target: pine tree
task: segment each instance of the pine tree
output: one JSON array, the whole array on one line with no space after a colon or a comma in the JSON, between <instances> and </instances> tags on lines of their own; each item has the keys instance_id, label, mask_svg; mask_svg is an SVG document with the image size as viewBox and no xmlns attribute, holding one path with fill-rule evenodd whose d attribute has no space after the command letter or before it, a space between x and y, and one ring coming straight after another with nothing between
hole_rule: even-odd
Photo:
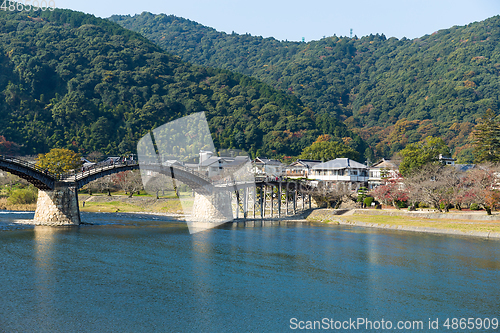
<instances>
[{"instance_id":1,"label":"pine tree","mask_svg":"<svg viewBox=\"0 0 500 333\"><path fill-rule=\"evenodd\" d=\"M475 163L488 162L500 162L500 122L498 117L492 109L488 109L478 122L472 134L475 158Z\"/></svg>"}]
</instances>

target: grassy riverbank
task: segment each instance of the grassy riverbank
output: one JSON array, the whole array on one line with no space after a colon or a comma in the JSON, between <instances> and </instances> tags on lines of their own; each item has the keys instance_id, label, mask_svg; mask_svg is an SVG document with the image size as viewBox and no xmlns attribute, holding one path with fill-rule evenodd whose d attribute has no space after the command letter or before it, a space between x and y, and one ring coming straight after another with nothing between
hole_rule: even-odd
<instances>
[{"instance_id":1,"label":"grassy riverbank","mask_svg":"<svg viewBox=\"0 0 500 333\"><path fill-rule=\"evenodd\" d=\"M145 195L129 197L125 195L114 195L110 196L104 195L79 195L79 201L80 211L85 212L137 212L160 213L183 214L183 207L180 200L183 201L184 207L191 208L193 203L193 197L187 194L181 194L181 198L164 198L156 199L155 197Z\"/></svg>"},{"instance_id":2,"label":"grassy riverbank","mask_svg":"<svg viewBox=\"0 0 500 333\"><path fill-rule=\"evenodd\" d=\"M404 226L408 226L424 228L431 228L451 230L456 230L464 232L500 232L500 221L496 222L490 221L474 221L462 219L461 220L453 219L436 219L436 220L425 218L418 218L402 216L369 215L363 214L353 214L353 215L342 218L349 222L352 221L356 221L368 223L372 223L381 225Z\"/></svg>"},{"instance_id":3,"label":"grassy riverbank","mask_svg":"<svg viewBox=\"0 0 500 333\"><path fill-rule=\"evenodd\" d=\"M181 214L184 212L180 200L182 200L185 208L190 209L193 204L193 197L188 193L181 193L181 199L164 197L159 199L149 195L135 195L131 198L126 195L115 195L109 196L100 194L89 196L91 195L79 194L79 206L81 212L142 212L167 214ZM7 198L0 198L0 210L23 211L35 211L36 207L36 203L30 204L13 204L9 202Z\"/></svg>"},{"instance_id":4,"label":"grassy riverbank","mask_svg":"<svg viewBox=\"0 0 500 333\"><path fill-rule=\"evenodd\" d=\"M467 213L439 214L435 213L419 214L393 210L349 210L315 209L306 218L308 222L356 225L360 226L402 230L444 233L474 234L478 236L494 234L500 236L500 215L487 216L481 213ZM157 199L153 196L145 195L134 196L131 198L126 195L116 195L109 196L100 194L91 196L84 194L79 194L79 204L81 212L136 212L170 214L183 214L184 210L180 200L182 200L185 208L191 209L194 199L190 193L182 193L180 199L167 197ZM19 211L34 211L37 204L10 204L6 198L0 198L0 209Z\"/></svg>"},{"instance_id":5,"label":"grassy riverbank","mask_svg":"<svg viewBox=\"0 0 500 333\"><path fill-rule=\"evenodd\" d=\"M35 211L36 207L36 203L30 204L11 204L8 200L7 198L0 198L0 210L24 211Z\"/></svg>"},{"instance_id":6,"label":"grassy riverbank","mask_svg":"<svg viewBox=\"0 0 500 333\"><path fill-rule=\"evenodd\" d=\"M496 216L490 217L474 214L474 219L471 219L471 214L462 214L464 218L455 218L461 215L456 213L447 218L445 214L426 214L425 217L420 217L415 214L409 214L402 211L372 211L365 210L357 212L356 210L348 211L340 211L321 209L315 211L309 215L307 219L312 222L330 223L337 224L349 224L370 227L375 227L413 231L453 233L474 234L478 235L492 233L500 234L500 217Z\"/></svg>"}]
</instances>

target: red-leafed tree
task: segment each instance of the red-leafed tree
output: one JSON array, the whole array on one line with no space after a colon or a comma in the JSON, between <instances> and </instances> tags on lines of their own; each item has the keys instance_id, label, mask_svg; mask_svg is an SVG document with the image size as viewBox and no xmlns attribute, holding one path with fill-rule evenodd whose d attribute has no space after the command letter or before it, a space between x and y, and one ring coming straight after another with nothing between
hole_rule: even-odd
<instances>
[{"instance_id":1,"label":"red-leafed tree","mask_svg":"<svg viewBox=\"0 0 500 333\"><path fill-rule=\"evenodd\" d=\"M18 152L20 147L16 143L5 140L7 139L2 135L0 135L0 154L14 154Z\"/></svg>"},{"instance_id":2,"label":"red-leafed tree","mask_svg":"<svg viewBox=\"0 0 500 333\"><path fill-rule=\"evenodd\" d=\"M113 182L125 192L129 194L129 198L133 196L134 192L140 191L143 187L142 181L141 177L140 172L134 171L124 171L113 175L112 178Z\"/></svg>"},{"instance_id":3,"label":"red-leafed tree","mask_svg":"<svg viewBox=\"0 0 500 333\"><path fill-rule=\"evenodd\" d=\"M377 199L377 200L382 202L386 204L391 204L398 209L397 201L406 201L409 199L408 195L402 188L402 184L400 183L400 179L388 179L386 184L378 186L370 192L370 195Z\"/></svg>"},{"instance_id":4,"label":"red-leafed tree","mask_svg":"<svg viewBox=\"0 0 500 333\"><path fill-rule=\"evenodd\" d=\"M492 165L481 165L468 171L466 176L463 180L462 185L471 201L477 204L485 209L488 215L491 215L491 211L500 203L500 193L499 189L500 181L498 170L498 168Z\"/></svg>"}]
</instances>

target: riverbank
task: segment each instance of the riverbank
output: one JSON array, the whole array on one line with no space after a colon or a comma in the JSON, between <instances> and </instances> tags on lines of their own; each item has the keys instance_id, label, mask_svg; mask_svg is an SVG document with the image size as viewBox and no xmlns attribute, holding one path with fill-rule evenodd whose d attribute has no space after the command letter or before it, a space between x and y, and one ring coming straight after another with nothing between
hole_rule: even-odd
<instances>
[{"instance_id":1,"label":"riverbank","mask_svg":"<svg viewBox=\"0 0 500 333\"><path fill-rule=\"evenodd\" d=\"M382 210L366 209L311 209L294 216L278 218L264 218L264 222L309 223L321 223L340 224L396 230L470 236L500 239L500 213L495 213L489 216L484 212L466 212L440 213L425 211L410 212L402 210L396 210L386 209ZM150 196L135 196L131 198L125 195L92 195L79 194L79 200L80 212L136 213L160 215L180 218L185 217L183 207L192 207L193 198L187 195L180 199L164 198L157 199ZM27 205L6 205L8 201L0 202L0 209L16 211L34 211L37 204ZM244 220L238 219L236 223L249 223L263 221L259 218L251 219ZM182 206L180 200L184 201Z\"/></svg>"},{"instance_id":2,"label":"riverbank","mask_svg":"<svg viewBox=\"0 0 500 333\"><path fill-rule=\"evenodd\" d=\"M171 216L172 214L177 215L184 213L183 206L188 208L192 206L193 198L189 196L185 197L181 196L181 199L163 198L157 199L151 196L137 196L129 197L125 195L114 195L110 196L104 195L84 195L80 194L78 199L79 203L80 211L85 212L111 212L134 213L145 213L167 215ZM182 205L180 200L183 200Z\"/></svg>"},{"instance_id":3,"label":"riverbank","mask_svg":"<svg viewBox=\"0 0 500 333\"><path fill-rule=\"evenodd\" d=\"M0 210L21 211L35 211L36 207L36 203L32 204L12 204L8 202L7 198L0 198Z\"/></svg>"},{"instance_id":4,"label":"riverbank","mask_svg":"<svg viewBox=\"0 0 500 333\"><path fill-rule=\"evenodd\" d=\"M421 212L412 212L393 210L380 210L362 209L346 210L318 209L313 211L307 216L307 220L314 222L336 224L341 224L395 230L468 236L497 239L500 239L500 215L497 214L489 216L484 213L475 213L471 212L463 213L443 213Z\"/></svg>"}]
</instances>

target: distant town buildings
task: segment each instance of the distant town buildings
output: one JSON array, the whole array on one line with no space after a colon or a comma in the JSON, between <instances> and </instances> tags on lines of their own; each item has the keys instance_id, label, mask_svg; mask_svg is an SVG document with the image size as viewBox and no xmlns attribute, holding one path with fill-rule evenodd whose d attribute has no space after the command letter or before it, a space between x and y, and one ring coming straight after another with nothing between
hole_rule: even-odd
<instances>
[{"instance_id":1,"label":"distant town buildings","mask_svg":"<svg viewBox=\"0 0 500 333\"><path fill-rule=\"evenodd\" d=\"M284 168L284 164L277 160L257 157L252 161L254 174L257 176L266 176L277 177L282 176Z\"/></svg>"},{"instance_id":2,"label":"distant town buildings","mask_svg":"<svg viewBox=\"0 0 500 333\"><path fill-rule=\"evenodd\" d=\"M284 167L284 176L290 178L309 178L312 172L312 168L316 165L322 163L322 161L314 160L299 159L289 165Z\"/></svg>"}]
</instances>

